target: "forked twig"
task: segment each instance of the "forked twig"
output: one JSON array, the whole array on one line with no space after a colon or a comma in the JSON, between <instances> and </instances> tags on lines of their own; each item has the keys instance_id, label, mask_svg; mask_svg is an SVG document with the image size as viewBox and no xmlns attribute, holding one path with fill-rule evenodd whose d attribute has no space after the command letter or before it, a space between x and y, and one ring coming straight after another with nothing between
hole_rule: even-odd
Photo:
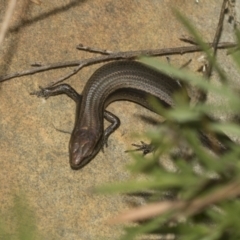
<instances>
[{"instance_id":1,"label":"forked twig","mask_svg":"<svg viewBox=\"0 0 240 240\"><path fill-rule=\"evenodd\" d=\"M30 75L54 69L62 68L78 66L72 72L52 83L54 85L63 81L75 74L81 69L86 66L99 63L113 60L126 59L132 59L142 55L149 56L159 56L166 55L181 54L199 51L202 49L198 46L187 46L185 47L168 48L160 49L154 49L134 51L118 52L114 52L108 55L100 56L92 58L80 60L53 63L42 65L26 70L18 72L8 74L0 76L0 82L19 77L23 76ZM223 42L218 44L218 48L224 48L237 47L236 43L227 42ZM213 47L213 43L208 43L209 47Z\"/></svg>"}]
</instances>

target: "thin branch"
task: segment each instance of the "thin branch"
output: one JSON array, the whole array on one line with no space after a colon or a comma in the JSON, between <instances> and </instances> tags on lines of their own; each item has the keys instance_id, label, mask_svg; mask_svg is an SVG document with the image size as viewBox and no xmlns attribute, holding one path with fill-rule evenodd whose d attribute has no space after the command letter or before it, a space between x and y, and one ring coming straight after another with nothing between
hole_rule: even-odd
<instances>
[{"instance_id":1,"label":"thin branch","mask_svg":"<svg viewBox=\"0 0 240 240\"><path fill-rule=\"evenodd\" d=\"M160 56L165 55L182 54L192 52L201 51L201 48L198 46L187 46L185 47L167 48L161 49L157 49L143 50L135 51L117 52L104 56L98 56L98 57L81 60L62 62L52 63L26 70L20 72L12 73L0 76L0 82L19 77L29 75L35 74L37 73L54 69L70 67L79 66L71 72L71 73L61 79L65 79L64 80L71 76L75 74L81 69L86 66L99 63L113 60L126 59L132 59L142 55L151 56ZM235 47L238 45L235 43L224 42L218 44L218 48L226 48ZM213 43L209 43L209 47L213 47ZM56 84L56 82L52 84Z\"/></svg>"},{"instance_id":2,"label":"thin branch","mask_svg":"<svg viewBox=\"0 0 240 240\"><path fill-rule=\"evenodd\" d=\"M207 207L213 205L217 204L220 202L227 200L233 199L239 196L240 194L240 184L239 179L228 184L227 184L216 191L214 191L208 195L194 200L187 205L186 212L184 208L183 210L184 214L182 215L190 217L188 216L190 216L198 213Z\"/></svg>"},{"instance_id":3,"label":"thin branch","mask_svg":"<svg viewBox=\"0 0 240 240\"><path fill-rule=\"evenodd\" d=\"M108 55L114 53L114 52L108 50L104 50L96 48L91 48L93 47L86 46L82 44L80 44L76 47L78 50L85 51L95 53L99 53L104 55Z\"/></svg>"},{"instance_id":4,"label":"thin branch","mask_svg":"<svg viewBox=\"0 0 240 240\"><path fill-rule=\"evenodd\" d=\"M174 212L173 219L177 219L180 217L188 217L192 215L196 214L202 210L210 206L218 203L222 201L231 199L235 198L240 195L240 184L239 180L236 180L215 191L214 191L206 196L199 198L197 198L191 201L165 201L158 203L154 203L131 210L128 211L119 215L115 218L108 221L114 223L120 223L132 221L139 221L144 220L158 216L159 216L168 212Z\"/></svg>"},{"instance_id":5,"label":"thin branch","mask_svg":"<svg viewBox=\"0 0 240 240\"><path fill-rule=\"evenodd\" d=\"M39 0L32 0L30 1L38 5L41 5L42 2Z\"/></svg>"},{"instance_id":6,"label":"thin branch","mask_svg":"<svg viewBox=\"0 0 240 240\"><path fill-rule=\"evenodd\" d=\"M197 43L195 39L191 36L184 35L178 39L182 40L181 41L195 45L197 45Z\"/></svg>"},{"instance_id":7,"label":"thin branch","mask_svg":"<svg viewBox=\"0 0 240 240\"><path fill-rule=\"evenodd\" d=\"M214 55L216 54L217 48L218 43L221 35L223 24L224 17L225 13L226 5L228 0L223 0L222 6L220 14L217 28L215 34L213 41Z\"/></svg>"},{"instance_id":8,"label":"thin branch","mask_svg":"<svg viewBox=\"0 0 240 240\"><path fill-rule=\"evenodd\" d=\"M2 23L2 25L0 33L0 47L2 43L8 29L12 15L16 4L16 0L11 0L8 5L8 6L4 19Z\"/></svg>"},{"instance_id":9,"label":"thin branch","mask_svg":"<svg viewBox=\"0 0 240 240\"><path fill-rule=\"evenodd\" d=\"M223 24L224 17L226 6L228 0L223 0L222 6L219 18L218 24L213 41L213 54L214 58L216 56L217 48L218 43L221 35ZM209 65L207 69L206 76L208 79L210 76L212 71L213 65L212 63L209 63Z\"/></svg>"},{"instance_id":10,"label":"thin branch","mask_svg":"<svg viewBox=\"0 0 240 240\"><path fill-rule=\"evenodd\" d=\"M206 78L207 79L209 79L211 75L213 67L213 64L214 58L216 55L217 48L218 44L221 34L223 23L224 16L226 5L227 0L223 0L222 6L217 27L213 41L213 46L212 44L213 50L213 54L212 58L211 55L212 61L206 61L206 59L203 59L203 65L199 70L199 71L201 70ZM196 102L205 102L207 98L207 93L204 91L199 89L198 92L198 93L195 98ZM219 70L220 78L224 79L224 75L220 69L217 70ZM189 42L192 41L190 38Z\"/></svg>"}]
</instances>

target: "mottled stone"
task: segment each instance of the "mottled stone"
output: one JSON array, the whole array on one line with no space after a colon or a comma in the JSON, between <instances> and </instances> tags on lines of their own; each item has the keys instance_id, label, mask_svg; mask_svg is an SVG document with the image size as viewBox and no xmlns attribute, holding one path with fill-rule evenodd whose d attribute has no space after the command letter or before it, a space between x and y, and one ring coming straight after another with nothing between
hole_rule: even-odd
<instances>
[{"instance_id":1,"label":"mottled stone","mask_svg":"<svg viewBox=\"0 0 240 240\"><path fill-rule=\"evenodd\" d=\"M119 116L123 125L109 138L109 147L97 155L93 161L84 168L78 171L71 170L68 161L68 144L70 135L59 132L55 128L71 132L74 123L75 105L73 101L65 96L59 96L45 100L29 95L30 92L37 90L39 85L44 86L70 71L70 69L60 69L10 80L0 85L0 154L1 158L0 179L0 209L8 224L7 210L12 204L11 194L24 192L31 208L35 212L37 220L37 227L46 240L55 239L61 240L108 239L117 239L121 231L121 227L110 225L107 220L123 210L130 208L130 202L135 200L123 195L110 196L94 194L90 189L105 183L125 181L130 177L124 166L132 160L124 151L131 148L131 143L138 141L132 137L134 132L138 133L147 130L151 126L140 119L138 114L149 115L149 111L131 103L121 102L112 104L108 109ZM200 0L198 5L195 0L187 1L164 0L132 1L124 0L120 1L108 0L57 0L47 1L41 0L42 4L38 5L28 0L19 1L12 20L9 32L0 51L0 75L30 68L30 64L37 62L46 63L81 59L94 56L94 54L76 50L76 46L80 43L94 47L116 51L134 50L155 48L173 47L187 45L178 40L181 36L187 33L183 26L176 20L172 11L173 7L186 15L201 33L206 41L212 41L215 31L221 6L218 0L206 1ZM89 77L99 65L94 65L84 69L67 81L80 93ZM180 66L191 58L194 59L189 67L194 71L201 65L197 60L201 53L171 56L171 63ZM233 30L231 24L225 23L224 32L222 39L226 41L233 41ZM226 55L226 51L220 51L219 56L226 67L228 74L232 69L232 63ZM0 5L0 17L2 20L8 0L0 0L5 3ZM233 71L233 84L237 73Z\"/></svg>"}]
</instances>

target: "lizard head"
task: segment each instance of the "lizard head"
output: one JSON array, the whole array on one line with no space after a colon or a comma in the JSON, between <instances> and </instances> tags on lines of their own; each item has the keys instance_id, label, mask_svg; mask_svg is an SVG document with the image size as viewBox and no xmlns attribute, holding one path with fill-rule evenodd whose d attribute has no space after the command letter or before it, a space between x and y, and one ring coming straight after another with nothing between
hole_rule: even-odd
<instances>
[{"instance_id":1,"label":"lizard head","mask_svg":"<svg viewBox=\"0 0 240 240\"><path fill-rule=\"evenodd\" d=\"M98 144L99 138L93 130L86 127L84 127L73 131L72 135L71 136L69 147L70 159L70 164L72 169L80 169L93 159L100 149L100 147L98 150Z\"/></svg>"}]
</instances>

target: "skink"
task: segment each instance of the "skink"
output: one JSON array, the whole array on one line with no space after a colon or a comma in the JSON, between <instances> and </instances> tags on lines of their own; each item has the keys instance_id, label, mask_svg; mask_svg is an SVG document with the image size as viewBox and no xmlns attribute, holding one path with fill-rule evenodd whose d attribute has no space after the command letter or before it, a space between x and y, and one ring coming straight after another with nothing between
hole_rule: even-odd
<instances>
[{"instance_id":1,"label":"skink","mask_svg":"<svg viewBox=\"0 0 240 240\"><path fill-rule=\"evenodd\" d=\"M126 60L122 61L112 62L104 65L94 72L86 84L81 96L70 86L66 84L57 85L53 87L45 88L34 94L47 98L54 95L65 94L72 98L77 103L75 125L71 137L69 145L70 160L70 164L73 169L80 169L92 160L102 147L107 140L111 133L119 127L120 123L119 119L111 113L105 110L111 102L121 100L127 100L139 104L152 111L154 110L148 100L150 95L154 97L165 107L173 107L174 104L172 96L174 92L182 89L181 84L172 78L157 71L139 62ZM106 130L104 130L103 119L105 118L112 123ZM203 139L207 142L209 140Z\"/></svg>"}]
</instances>

